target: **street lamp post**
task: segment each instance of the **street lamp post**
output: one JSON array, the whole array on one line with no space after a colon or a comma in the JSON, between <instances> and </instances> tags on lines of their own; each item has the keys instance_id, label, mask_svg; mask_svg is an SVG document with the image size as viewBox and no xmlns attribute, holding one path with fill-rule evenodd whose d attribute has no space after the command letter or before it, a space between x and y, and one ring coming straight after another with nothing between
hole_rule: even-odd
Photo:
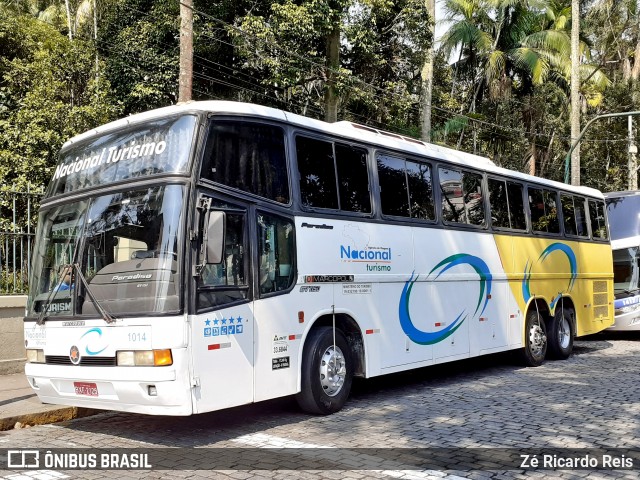
<instances>
[{"instance_id":1,"label":"street lamp post","mask_svg":"<svg viewBox=\"0 0 640 480\"><path fill-rule=\"evenodd\" d=\"M622 112L606 114L600 115L595 117L588 122L573 143L570 148L565 158L565 169L564 182L569 184L570 165L571 155L576 147L580 142L586 131L590 126L593 123L597 120L606 118L621 117L629 117L636 116L640 115L640 111L634 111L630 112Z\"/></svg>"}]
</instances>

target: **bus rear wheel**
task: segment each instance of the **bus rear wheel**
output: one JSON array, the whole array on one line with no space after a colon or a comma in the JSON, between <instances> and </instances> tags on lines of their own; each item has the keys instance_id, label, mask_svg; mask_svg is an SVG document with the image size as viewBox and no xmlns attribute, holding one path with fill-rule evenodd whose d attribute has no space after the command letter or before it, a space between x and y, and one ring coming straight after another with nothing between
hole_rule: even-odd
<instances>
[{"instance_id":1,"label":"bus rear wheel","mask_svg":"<svg viewBox=\"0 0 640 480\"><path fill-rule=\"evenodd\" d=\"M550 357L556 359L565 359L569 357L572 352L573 346L574 332L573 323L568 309L556 311L556 313L549 324L548 343Z\"/></svg>"},{"instance_id":2,"label":"bus rear wheel","mask_svg":"<svg viewBox=\"0 0 640 480\"><path fill-rule=\"evenodd\" d=\"M335 330L335 345L334 340L333 329L329 327L321 327L311 331L306 341L303 353L301 377L301 392L295 396L300 408L309 413L325 415L339 411L345 404L351 388L354 368L351 351L343 334L340 330Z\"/></svg>"},{"instance_id":3,"label":"bus rear wheel","mask_svg":"<svg viewBox=\"0 0 640 480\"><path fill-rule=\"evenodd\" d=\"M525 321L525 345L521 352L521 357L524 364L533 367L540 366L543 362L545 358L547 350L547 336L545 323L541 315L537 311L533 310L527 314Z\"/></svg>"}]
</instances>

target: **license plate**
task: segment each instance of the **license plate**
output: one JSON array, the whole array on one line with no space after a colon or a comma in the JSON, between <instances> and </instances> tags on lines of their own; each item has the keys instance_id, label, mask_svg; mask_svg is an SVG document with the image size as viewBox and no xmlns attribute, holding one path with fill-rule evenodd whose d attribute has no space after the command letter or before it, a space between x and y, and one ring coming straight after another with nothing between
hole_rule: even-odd
<instances>
[{"instance_id":1,"label":"license plate","mask_svg":"<svg viewBox=\"0 0 640 480\"><path fill-rule=\"evenodd\" d=\"M96 383L80 382L74 382L74 387L76 395L92 396L97 397L99 395Z\"/></svg>"}]
</instances>

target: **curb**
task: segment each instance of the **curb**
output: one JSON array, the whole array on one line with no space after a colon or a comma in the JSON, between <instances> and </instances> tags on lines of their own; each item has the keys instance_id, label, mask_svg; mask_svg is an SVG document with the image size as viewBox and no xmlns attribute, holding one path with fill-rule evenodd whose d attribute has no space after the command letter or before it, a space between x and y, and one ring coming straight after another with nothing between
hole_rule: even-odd
<instances>
[{"instance_id":1,"label":"curb","mask_svg":"<svg viewBox=\"0 0 640 480\"><path fill-rule=\"evenodd\" d=\"M95 415L104 412L104 410L98 410L80 407L65 407L57 409L30 414L19 415L10 417L0 418L0 431L15 429L18 422L23 425L20 428L26 426L31 426L48 424L80 418Z\"/></svg>"}]
</instances>

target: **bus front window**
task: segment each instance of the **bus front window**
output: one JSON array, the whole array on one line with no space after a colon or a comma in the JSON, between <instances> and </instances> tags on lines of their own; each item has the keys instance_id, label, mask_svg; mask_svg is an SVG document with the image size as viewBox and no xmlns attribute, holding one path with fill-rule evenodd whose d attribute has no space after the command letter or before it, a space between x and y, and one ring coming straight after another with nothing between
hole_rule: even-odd
<instances>
[{"instance_id":1,"label":"bus front window","mask_svg":"<svg viewBox=\"0 0 640 480\"><path fill-rule=\"evenodd\" d=\"M98 315L99 306L114 316L146 313L164 313L180 311L178 241L182 220L183 186L167 185L110 194L43 212L40 220L47 232L38 239L32 284L38 287L32 292L31 315L39 315L44 307L49 315ZM74 278L70 288L58 292L55 276L60 265L77 264L87 284ZM68 305L55 306L63 296Z\"/></svg>"},{"instance_id":2,"label":"bus front window","mask_svg":"<svg viewBox=\"0 0 640 480\"><path fill-rule=\"evenodd\" d=\"M621 294L634 294L638 292L640 285L640 265L639 267L640 258L639 247L634 247L622 249L614 250L613 254L614 266L614 285L616 295Z\"/></svg>"}]
</instances>

